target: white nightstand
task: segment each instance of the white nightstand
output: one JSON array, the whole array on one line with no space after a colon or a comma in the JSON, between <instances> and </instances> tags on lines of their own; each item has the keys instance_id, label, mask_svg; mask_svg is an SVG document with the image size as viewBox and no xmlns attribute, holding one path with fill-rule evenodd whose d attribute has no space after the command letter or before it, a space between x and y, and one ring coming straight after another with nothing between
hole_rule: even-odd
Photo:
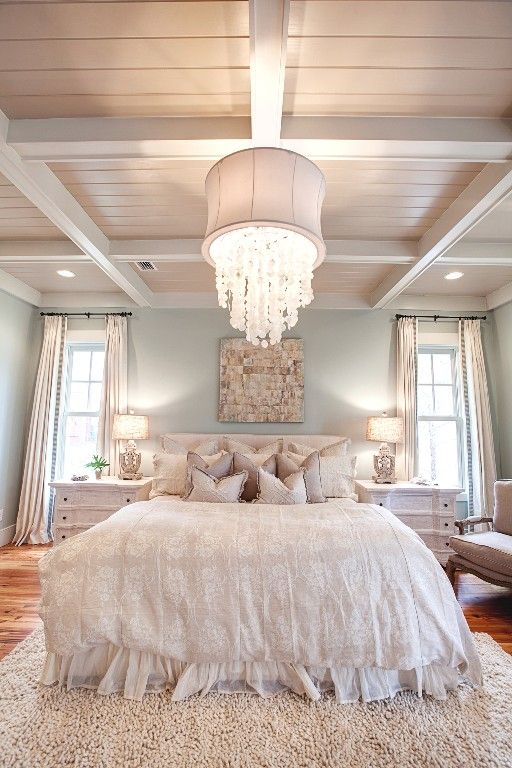
<instances>
[{"instance_id":1,"label":"white nightstand","mask_svg":"<svg viewBox=\"0 0 512 768\"><path fill-rule=\"evenodd\" d=\"M454 487L422 486L407 482L386 485L360 479L356 484L356 489L360 502L370 503L385 507L396 515L399 519L418 533L440 562L445 565L452 551L449 545L449 537L457 532L454 525L456 509L456 497L463 489Z\"/></svg>"},{"instance_id":2,"label":"white nightstand","mask_svg":"<svg viewBox=\"0 0 512 768\"><path fill-rule=\"evenodd\" d=\"M147 498L148 487L151 482L151 478L144 478L131 481L118 479L114 477L105 477L100 480L92 480L75 482L71 481L55 481L50 483L51 487L55 489L55 501L53 525L54 540L56 544L81 532L106 519L125 505Z\"/></svg>"}]
</instances>

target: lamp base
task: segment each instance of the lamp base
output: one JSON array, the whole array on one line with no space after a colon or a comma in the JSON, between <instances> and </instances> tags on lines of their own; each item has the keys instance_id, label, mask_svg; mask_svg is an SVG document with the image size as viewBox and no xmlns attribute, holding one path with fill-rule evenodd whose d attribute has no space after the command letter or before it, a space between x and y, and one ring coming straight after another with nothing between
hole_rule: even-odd
<instances>
[{"instance_id":1,"label":"lamp base","mask_svg":"<svg viewBox=\"0 0 512 768\"><path fill-rule=\"evenodd\" d=\"M120 470L118 475L119 479L128 480L140 480L143 476L140 471L141 461L141 453L136 450L135 441L128 441L126 451L120 453Z\"/></svg>"},{"instance_id":2,"label":"lamp base","mask_svg":"<svg viewBox=\"0 0 512 768\"><path fill-rule=\"evenodd\" d=\"M373 476L373 481L378 484L395 484L397 481L395 474L395 456L391 454L389 446L387 443L382 443L379 450L379 454L373 456L375 473Z\"/></svg>"},{"instance_id":3,"label":"lamp base","mask_svg":"<svg viewBox=\"0 0 512 768\"><path fill-rule=\"evenodd\" d=\"M118 478L124 480L139 480L143 477L142 473L119 472L121 473L118 474Z\"/></svg>"}]
</instances>

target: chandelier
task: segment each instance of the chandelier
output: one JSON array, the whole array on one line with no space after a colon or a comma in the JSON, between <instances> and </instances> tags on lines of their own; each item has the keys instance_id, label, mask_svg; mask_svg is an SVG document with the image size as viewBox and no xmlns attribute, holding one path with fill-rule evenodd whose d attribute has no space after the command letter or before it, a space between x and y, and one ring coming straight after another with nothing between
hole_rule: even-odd
<instances>
[{"instance_id":1,"label":"chandelier","mask_svg":"<svg viewBox=\"0 0 512 768\"><path fill-rule=\"evenodd\" d=\"M296 153L278 148L256 148L238 152L224 158L211 169L206 179L206 192L208 203L208 226L202 250L205 260L215 267L219 306L229 308L231 326L245 333L248 342L266 347L280 341L284 331L297 323L299 308L307 306L313 299L312 283L313 271L325 258L325 249L320 226L321 207L325 193L325 179L315 163Z\"/></svg>"}]
</instances>

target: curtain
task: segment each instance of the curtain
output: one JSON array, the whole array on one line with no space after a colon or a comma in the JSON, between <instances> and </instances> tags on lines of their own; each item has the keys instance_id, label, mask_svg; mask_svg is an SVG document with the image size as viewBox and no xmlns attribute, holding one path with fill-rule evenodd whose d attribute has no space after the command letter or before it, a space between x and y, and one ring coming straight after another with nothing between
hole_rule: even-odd
<instances>
[{"instance_id":1,"label":"curtain","mask_svg":"<svg viewBox=\"0 0 512 768\"><path fill-rule=\"evenodd\" d=\"M127 412L127 321L126 317L108 315L106 319L106 337L104 370L99 417L97 451L110 463L109 474L116 475L119 470L119 442L111 439L114 414Z\"/></svg>"},{"instance_id":2,"label":"curtain","mask_svg":"<svg viewBox=\"0 0 512 768\"><path fill-rule=\"evenodd\" d=\"M492 516L494 504L494 484L496 480L496 468L493 433L486 372L481 337L480 320L459 320L459 333L460 357L462 372L462 391L464 404L467 445L468 507L469 514L487 515Z\"/></svg>"},{"instance_id":3,"label":"curtain","mask_svg":"<svg viewBox=\"0 0 512 768\"><path fill-rule=\"evenodd\" d=\"M396 446L396 468L398 479L409 480L415 475L417 445L417 404L416 400L417 362L417 320L412 317L404 317L398 319L397 330L397 416L402 417L404 426L404 442Z\"/></svg>"},{"instance_id":4,"label":"curtain","mask_svg":"<svg viewBox=\"0 0 512 768\"><path fill-rule=\"evenodd\" d=\"M38 544L51 541L51 494L48 484L54 477L56 458L56 440L60 402L60 388L67 324L67 318L60 316L45 316L44 321L43 341L36 381L25 459L14 543L18 545L25 543Z\"/></svg>"}]
</instances>

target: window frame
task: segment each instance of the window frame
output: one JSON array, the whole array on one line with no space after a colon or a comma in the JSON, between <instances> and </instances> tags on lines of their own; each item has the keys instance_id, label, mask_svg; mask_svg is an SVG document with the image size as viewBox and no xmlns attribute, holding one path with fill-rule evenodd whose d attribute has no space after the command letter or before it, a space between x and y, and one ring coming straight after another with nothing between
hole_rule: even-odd
<instances>
[{"instance_id":1,"label":"window frame","mask_svg":"<svg viewBox=\"0 0 512 768\"><path fill-rule=\"evenodd\" d=\"M62 477L64 473L66 441L65 440L67 419L71 416L76 417L99 418L99 411L72 411L67 408L70 400L72 379L71 375L72 369L73 357L74 351L91 351L89 352L101 351L105 352L105 341L89 341L73 340L67 341L65 351L64 372L62 386L63 397L59 421L57 472L55 476ZM91 382L92 353L91 354L88 383L90 388ZM92 383L98 383L95 379ZM103 382L103 376L101 382Z\"/></svg>"},{"instance_id":2,"label":"window frame","mask_svg":"<svg viewBox=\"0 0 512 768\"><path fill-rule=\"evenodd\" d=\"M461 488L465 489L467 485L466 447L465 432L465 421L463 413L463 403L459 370L459 348L457 344L420 344L417 349L418 359L420 354L446 354L450 355L452 375L452 392L454 408L454 415L420 415L417 409L416 417L417 425L421 422L428 422L437 421L441 422L452 421L456 424L458 464L458 482ZM435 385L432 359L432 389L433 403L435 403ZM417 385L417 397L419 387L426 384L420 384L418 375ZM419 443L418 445L418 471L419 469ZM448 387L449 385L438 385Z\"/></svg>"}]
</instances>

